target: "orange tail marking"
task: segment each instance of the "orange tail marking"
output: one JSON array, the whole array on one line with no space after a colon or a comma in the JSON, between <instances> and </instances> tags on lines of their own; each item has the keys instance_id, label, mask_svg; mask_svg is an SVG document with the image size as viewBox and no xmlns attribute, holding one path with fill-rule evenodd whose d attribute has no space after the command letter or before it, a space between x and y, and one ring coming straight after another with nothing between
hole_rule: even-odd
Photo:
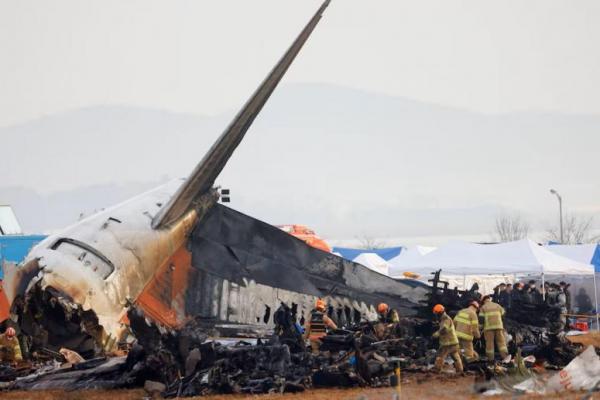
<instances>
[{"instance_id":1,"label":"orange tail marking","mask_svg":"<svg viewBox=\"0 0 600 400\"><path fill-rule=\"evenodd\" d=\"M172 328L176 328L185 322L185 306L184 301L187 288L188 278L191 267L191 254L183 245L158 270L139 296L136 302L144 312L148 316L155 321Z\"/></svg>"},{"instance_id":2,"label":"orange tail marking","mask_svg":"<svg viewBox=\"0 0 600 400\"><path fill-rule=\"evenodd\" d=\"M2 322L6 320L9 316L10 312L10 305L8 301L5 293L2 286L2 282L0 279L0 322Z\"/></svg>"}]
</instances>

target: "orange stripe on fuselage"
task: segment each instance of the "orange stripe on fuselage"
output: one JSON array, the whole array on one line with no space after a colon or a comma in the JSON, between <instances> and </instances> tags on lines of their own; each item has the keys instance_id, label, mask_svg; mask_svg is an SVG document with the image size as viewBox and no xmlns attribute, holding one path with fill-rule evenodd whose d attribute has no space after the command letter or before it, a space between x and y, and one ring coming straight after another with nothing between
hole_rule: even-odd
<instances>
[{"instance_id":1,"label":"orange stripe on fuselage","mask_svg":"<svg viewBox=\"0 0 600 400\"><path fill-rule=\"evenodd\" d=\"M10 312L10 305L8 301L2 285L2 280L0 280L0 322L2 322L6 320L9 316Z\"/></svg>"},{"instance_id":2,"label":"orange stripe on fuselage","mask_svg":"<svg viewBox=\"0 0 600 400\"><path fill-rule=\"evenodd\" d=\"M185 307L185 294L187 290L188 279L191 268L191 253L186 249L184 245L177 250L168 261L161 266L139 296L136 302L146 315L155 321L172 328L176 328L185 322L185 317L184 313Z\"/></svg>"}]
</instances>

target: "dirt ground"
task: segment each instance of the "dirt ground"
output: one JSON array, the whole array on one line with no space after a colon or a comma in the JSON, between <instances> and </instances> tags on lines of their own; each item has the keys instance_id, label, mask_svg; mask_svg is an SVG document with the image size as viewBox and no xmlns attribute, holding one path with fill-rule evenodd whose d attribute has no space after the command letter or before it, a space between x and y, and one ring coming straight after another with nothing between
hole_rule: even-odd
<instances>
[{"instance_id":1,"label":"dirt ground","mask_svg":"<svg viewBox=\"0 0 600 400\"><path fill-rule=\"evenodd\" d=\"M600 348L600 332L596 331L592 331L584 335L576 336L570 336L568 339L573 343L577 343L581 344L585 346L593 345L597 348Z\"/></svg>"},{"instance_id":2,"label":"dirt ground","mask_svg":"<svg viewBox=\"0 0 600 400\"><path fill-rule=\"evenodd\" d=\"M404 381L401 391L400 399L455 399L459 398L464 399L486 398L499 399L512 399L516 397L520 399L537 399L543 396L509 394L501 396L482 396L473 393L474 377L464 377L455 379L447 378L415 377L408 377ZM396 391L392 388L383 388L369 389L358 388L354 389L317 389L298 394L244 395L222 395L188 398L199 400L239 400L243 399L266 400L334 400L338 399L349 400L366 400L389 399L395 398ZM122 390L102 391L94 390L73 392L75 391L11 392L0 392L0 399L15 400L98 400L102 399L119 400L143 400L147 394L139 388L134 390ZM543 397L545 399L600 399L600 394L596 393L563 393Z\"/></svg>"}]
</instances>

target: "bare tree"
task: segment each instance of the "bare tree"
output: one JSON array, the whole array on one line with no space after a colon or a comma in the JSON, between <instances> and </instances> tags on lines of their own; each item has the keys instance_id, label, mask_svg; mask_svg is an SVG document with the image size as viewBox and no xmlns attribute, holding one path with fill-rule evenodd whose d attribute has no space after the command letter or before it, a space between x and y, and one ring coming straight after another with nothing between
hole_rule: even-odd
<instances>
[{"instance_id":1,"label":"bare tree","mask_svg":"<svg viewBox=\"0 0 600 400\"><path fill-rule=\"evenodd\" d=\"M593 221L593 217L588 217L588 218L571 214L565 214L563 221L563 244L577 244L597 242L600 238L600 235L592 235L590 231ZM546 238L548 241L559 242L561 238L560 227L554 227L547 230Z\"/></svg>"},{"instance_id":2,"label":"bare tree","mask_svg":"<svg viewBox=\"0 0 600 400\"><path fill-rule=\"evenodd\" d=\"M518 214L505 214L497 216L495 223L495 233L494 231L495 240L501 242L506 242L520 240L527 237L529 230L529 224Z\"/></svg>"},{"instance_id":3,"label":"bare tree","mask_svg":"<svg viewBox=\"0 0 600 400\"><path fill-rule=\"evenodd\" d=\"M356 238L358 239L360 243L359 248L370 250L385 248L386 246L386 242L377 239L368 235L363 235L363 236Z\"/></svg>"}]
</instances>

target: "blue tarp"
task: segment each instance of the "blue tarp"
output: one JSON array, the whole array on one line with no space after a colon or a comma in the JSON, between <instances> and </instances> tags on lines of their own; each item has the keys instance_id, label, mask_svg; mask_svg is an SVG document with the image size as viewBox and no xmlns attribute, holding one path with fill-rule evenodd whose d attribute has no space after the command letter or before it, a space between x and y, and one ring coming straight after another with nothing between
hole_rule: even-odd
<instances>
[{"instance_id":1,"label":"blue tarp","mask_svg":"<svg viewBox=\"0 0 600 400\"><path fill-rule=\"evenodd\" d=\"M597 245L592 259L590 263L593 265L594 265L595 272L600 272L600 245Z\"/></svg>"},{"instance_id":2,"label":"blue tarp","mask_svg":"<svg viewBox=\"0 0 600 400\"><path fill-rule=\"evenodd\" d=\"M399 255L403 248L401 247L380 248L376 249L361 249L338 247L333 247L333 252L341 254L342 257L349 260L353 260L362 253L375 253L387 261Z\"/></svg>"},{"instance_id":3,"label":"blue tarp","mask_svg":"<svg viewBox=\"0 0 600 400\"><path fill-rule=\"evenodd\" d=\"M0 266L5 262L3 261L17 263L22 261L29 252L33 246L47 237L43 235L11 235L9 236L0 236ZM0 279L3 279L3 269L0 268Z\"/></svg>"}]
</instances>

